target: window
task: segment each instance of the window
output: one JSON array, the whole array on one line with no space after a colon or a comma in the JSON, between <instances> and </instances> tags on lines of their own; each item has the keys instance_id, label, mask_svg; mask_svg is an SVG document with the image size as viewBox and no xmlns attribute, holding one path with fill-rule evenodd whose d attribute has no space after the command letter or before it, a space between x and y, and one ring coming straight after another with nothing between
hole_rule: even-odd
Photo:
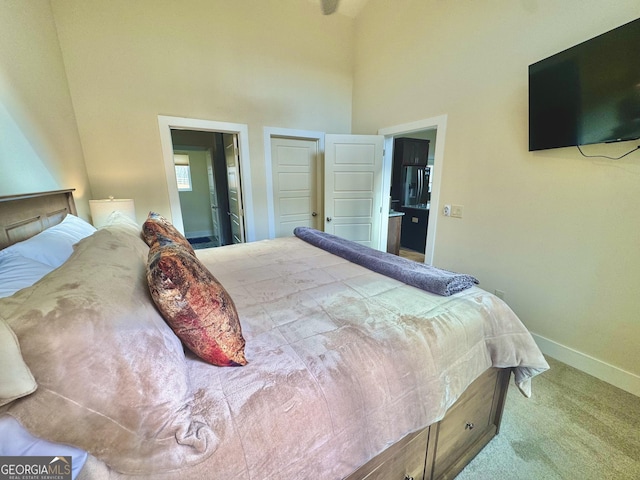
<instances>
[{"instance_id":1,"label":"window","mask_svg":"<svg viewBox=\"0 0 640 480\"><path fill-rule=\"evenodd\" d=\"M178 191L192 191L192 184L191 177L189 160L189 156L185 154L174 154L174 160Z\"/></svg>"}]
</instances>

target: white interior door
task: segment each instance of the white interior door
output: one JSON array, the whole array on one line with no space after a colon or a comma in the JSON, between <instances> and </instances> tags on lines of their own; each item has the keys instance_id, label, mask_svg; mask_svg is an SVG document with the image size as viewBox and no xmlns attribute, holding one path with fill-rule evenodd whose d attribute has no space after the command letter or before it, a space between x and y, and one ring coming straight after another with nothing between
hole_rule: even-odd
<instances>
[{"instance_id":1,"label":"white interior door","mask_svg":"<svg viewBox=\"0 0 640 480\"><path fill-rule=\"evenodd\" d=\"M271 137L271 156L273 191L273 202L275 225L275 237L292 236L294 227L301 226L306 226L317 229L322 229L321 188L321 174L318 170L320 166L318 140L309 139L278 137Z\"/></svg>"},{"instance_id":2,"label":"white interior door","mask_svg":"<svg viewBox=\"0 0 640 480\"><path fill-rule=\"evenodd\" d=\"M231 221L232 243L245 243L244 220L241 191L241 181L239 163L239 154L237 142L237 135L233 134L223 134L223 139L227 171L228 188L229 210L227 213Z\"/></svg>"},{"instance_id":3,"label":"white interior door","mask_svg":"<svg viewBox=\"0 0 640 480\"><path fill-rule=\"evenodd\" d=\"M381 226L383 193L382 186L382 174L384 137L380 135L325 135L325 166L324 231L381 250L386 250L386 244L382 249L380 233Z\"/></svg>"}]
</instances>

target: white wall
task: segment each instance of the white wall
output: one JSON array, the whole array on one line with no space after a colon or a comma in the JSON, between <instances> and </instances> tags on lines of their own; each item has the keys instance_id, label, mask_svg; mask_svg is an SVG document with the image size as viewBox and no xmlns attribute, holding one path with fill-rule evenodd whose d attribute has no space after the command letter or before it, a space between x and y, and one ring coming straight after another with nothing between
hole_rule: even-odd
<instances>
[{"instance_id":1,"label":"white wall","mask_svg":"<svg viewBox=\"0 0 640 480\"><path fill-rule=\"evenodd\" d=\"M205 150L173 150L178 154L189 155L190 170L192 185L192 190L179 192L180 203L185 234L188 238L211 235L213 230L213 226L211 212L207 163L207 156Z\"/></svg>"},{"instance_id":2,"label":"white wall","mask_svg":"<svg viewBox=\"0 0 640 480\"><path fill-rule=\"evenodd\" d=\"M0 7L0 195L5 195L71 188L76 188L75 197L79 215L88 219L89 184L83 159L83 155L50 5L47 0L2 0Z\"/></svg>"},{"instance_id":3,"label":"white wall","mask_svg":"<svg viewBox=\"0 0 640 480\"><path fill-rule=\"evenodd\" d=\"M306 129L340 133L350 132L351 115L353 20L340 15L322 16L316 4L298 0L195 0L168 2L153 0L51 0L93 191L98 196L112 195L135 199L139 216L151 209L170 217L169 201L156 116L165 115L244 124L248 124L256 235L257 239L268 237L263 126Z\"/></svg>"},{"instance_id":4,"label":"white wall","mask_svg":"<svg viewBox=\"0 0 640 480\"><path fill-rule=\"evenodd\" d=\"M620 161L582 158L575 148L528 153L527 65L639 17L640 7L636 0L609 2L577 0L526 0L510 2L371 0L356 21L353 132L370 134L381 128L446 114L448 119L440 202L464 205L463 219L439 218L434 259L434 265L475 274L487 291L504 290L508 302L549 353L640 395L640 179L640 151ZM638 142L584 147L587 152L616 156L635 147Z\"/></svg>"}]
</instances>

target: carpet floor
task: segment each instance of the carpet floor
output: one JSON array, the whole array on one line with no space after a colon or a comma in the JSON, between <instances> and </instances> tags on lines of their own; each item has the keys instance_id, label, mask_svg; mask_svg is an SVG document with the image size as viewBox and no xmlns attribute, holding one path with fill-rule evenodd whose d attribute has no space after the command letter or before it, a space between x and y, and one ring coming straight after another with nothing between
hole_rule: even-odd
<instances>
[{"instance_id":1,"label":"carpet floor","mask_svg":"<svg viewBox=\"0 0 640 480\"><path fill-rule=\"evenodd\" d=\"M456 480L565 480L640 479L640 398L548 357L551 369L533 380L533 396L528 399L521 395L511 380L500 432L456 478Z\"/></svg>"}]
</instances>

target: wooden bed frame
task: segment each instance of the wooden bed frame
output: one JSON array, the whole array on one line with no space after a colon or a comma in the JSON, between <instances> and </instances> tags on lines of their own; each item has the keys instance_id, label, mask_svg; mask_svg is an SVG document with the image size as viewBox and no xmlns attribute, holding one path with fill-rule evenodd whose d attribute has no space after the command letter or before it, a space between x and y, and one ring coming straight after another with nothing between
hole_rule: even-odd
<instances>
[{"instance_id":1,"label":"wooden bed frame","mask_svg":"<svg viewBox=\"0 0 640 480\"><path fill-rule=\"evenodd\" d=\"M46 229L61 222L68 213L77 215L73 194L74 189L8 196L0 196L0 249L29 238Z\"/></svg>"},{"instance_id":2,"label":"wooden bed frame","mask_svg":"<svg viewBox=\"0 0 640 480\"><path fill-rule=\"evenodd\" d=\"M454 478L489 441L498 433L507 392L511 369L490 368L472 383L448 411L442 420L404 438L390 447L348 476L345 480L434 480ZM49 227L61 222L68 213L77 214L73 198L73 189L48 192L0 197L0 249L30 237Z\"/></svg>"},{"instance_id":3,"label":"wooden bed frame","mask_svg":"<svg viewBox=\"0 0 640 480\"><path fill-rule=\"evenodd\" d=\"M511 370L510 368L501 369L490 368L472 383L457 401L447 412L442 420L417 432L410 434L371 460L347 478L347 480L429 480L452 479L474 458L499 431Z\"/></svg>"}]
</instances>

